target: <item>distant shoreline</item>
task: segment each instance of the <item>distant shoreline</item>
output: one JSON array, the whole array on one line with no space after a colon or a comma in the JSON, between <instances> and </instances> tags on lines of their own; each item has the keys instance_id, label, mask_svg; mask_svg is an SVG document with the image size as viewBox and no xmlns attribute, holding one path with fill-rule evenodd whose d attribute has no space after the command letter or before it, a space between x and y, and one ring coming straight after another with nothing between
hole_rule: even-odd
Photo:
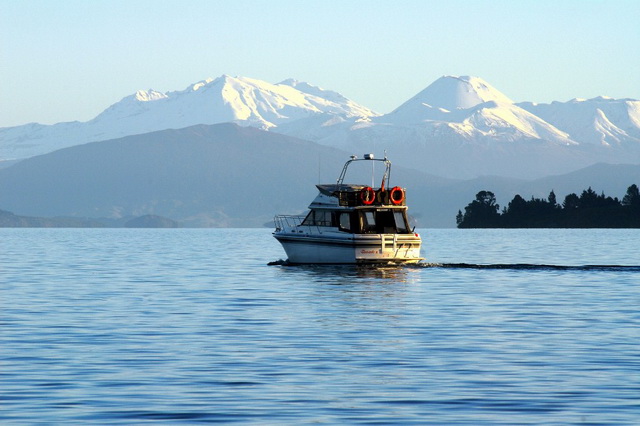
<instances>
[{"instance_id":1,"label":"distant shoreline","mask_svg":"<svg viewBox=\"0 0 640 426\"><path fill-rule=\"evenodd\" d=\"M180 223L171 219L155 215L145 215L137 217L130 217L119 219L97 218L52 217L54 218L42 217L20 216L8 211L0 210L0 228L181 228Z\"/></svg>"}]
</instances>

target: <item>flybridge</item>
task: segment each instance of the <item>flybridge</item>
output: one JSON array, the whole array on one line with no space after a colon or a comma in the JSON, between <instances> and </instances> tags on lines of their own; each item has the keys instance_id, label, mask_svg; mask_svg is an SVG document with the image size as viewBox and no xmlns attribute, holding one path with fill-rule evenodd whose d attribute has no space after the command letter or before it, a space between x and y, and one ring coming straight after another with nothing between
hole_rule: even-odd
<instances>
[{"instance_id":1,"label":"flybridge","mask_svg":"<svg viewBox=\"0 0 640 426\"><path fill-rule=\"evenodd\" d=\"M373 154L365 154L363 159L359 159L354 155L346 162L336 182L335 187L331 188L331 185L318 185L321 192L329 193L338 198L340 206L349 206L347 207L380 205L401 206L405 206L405 190L397 186L388 190L391 171L391 163L386 156L382 159L376 159ZM381 186L377 189L372 186L356 185L345 185L344 180L348 169L351 164L360 161L364 161L383 162L385 169L382 179Z\"/></svg>"},{"instance_id":2,"label":"flybridge","mask_svg":"<svg viewBox=\"0 0 640 426\"><path fill-rule=\"evenodd\" d=\"M349 166L352 162L359 161L374 161L383 162L385 165L385 173L383 177L383 184L386 178L388 180L390 173L391 163L385 155L384 159L375 159L374 154L370 153L371 154L364 154L364 159L359 159L353 154L343 167L342 171L337 180L336 184L339 185L343 184L346 173Z\"/></svg>"}]
</instances>

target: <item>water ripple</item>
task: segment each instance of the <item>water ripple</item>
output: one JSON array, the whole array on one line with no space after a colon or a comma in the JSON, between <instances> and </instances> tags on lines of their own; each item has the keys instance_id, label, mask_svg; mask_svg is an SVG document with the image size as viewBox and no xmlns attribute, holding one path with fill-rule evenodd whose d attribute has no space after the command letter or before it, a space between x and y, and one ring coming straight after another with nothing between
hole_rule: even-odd
<instances>
[{"instance_id":1,"label":"water ripple","mask_svg":"<svg viewBox=\"0 0 640 426\"><path fill-rule=\"evenodd\" d=\"M639 233L555 231L553 236L568 244L553 260L543 242L552 234L524 232L533 243L519 252L516 232L487 231L482 233L437 230L421 232L434 250L425 254L433 263L414 267L268 266L267 261L283 254L267 230L1 230L3 254L0 258L0 381L0 422L8 424L68 423L164 423L235 422L253 424L359 423L414 424L639 424L637 373L640 369L640 291L637 261L640 257Z\"/></svg>"}]
</instances>

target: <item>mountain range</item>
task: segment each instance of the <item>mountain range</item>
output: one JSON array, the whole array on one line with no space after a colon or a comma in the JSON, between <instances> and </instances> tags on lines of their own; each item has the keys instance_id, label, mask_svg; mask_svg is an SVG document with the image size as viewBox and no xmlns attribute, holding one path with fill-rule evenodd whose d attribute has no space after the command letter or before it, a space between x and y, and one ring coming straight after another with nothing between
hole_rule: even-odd
<instances>
[{"instance_id":1,"label":"mountain range","mask_svg":"<svg viewBox=\"0 0 640 426\"><path fill-rule=\"evenodd\" d=\"M2 209L26 216L119 219L147 215L159 215L176 220L185 227L256 227L270 222L275 214L302 214L317 192L315 183L334 183L349 153L317 143L233 123L199 125L177 130L166 130L70 147L24 160L10 167L0 169L0 205ZM548 177L534 181L500 177L484 177L468 180L444 178L394 164L390 184L406 186L409 211L418 227L454 227L456 212L470 202L479 190L492 190L504 206L517 193L525 196L547 197L553 188L560 203L567 193L583 191L589 186L608 195L622 197L630 184L640 182L640 165L618 165L598 164L567 175ZM348 176L350 182L370 183L370 169Z\"/></svg>"},{"instance_id":2,"label":"mountain range","mask_svg":"<svg viewBox=\"0 0 640 426\"><path fill-rule=\"evenodd\" d=\"M301 214L316 193L315 183L332 183L350 154L385 153L394 163L393 181L408 188L410 212L419 227L455 227L455 214L481 190L492 190L504 206L514 195L545 197L554 189L559 201L569 192L579 192L588 187L621 197L629 185L640 182L640 100L600 98L546 104L516 103L480 78L444 76L388 114L379 114L334 92L291 79L275 84L249 78L224 76L198 82L181 91L162 93L152 90L140 91L119 101L90 121L41 125L36 123L0 129L0 209L24 216L47 217L96 218L120 221L139 216L158 215L178 220L182 226L246 227L267 224L276 213ZM366 175L358 182L368 183Z\"/></svg>"},{"instance_id":3,"label":"mountain range","mask_svg":"<svg viewBox=\"0 0 640 426\"><path fill-rule=\"evenodd\" d=\"M216 79L209 79L195 83L180 91L161 93L152 89L139 91L112 105L89 122L70 122L47 125L34 123L0 129L0 160L18 160L79 144L162 130L183 128L199 124L212 124L232 122L265 130L272 129L285 122L301 120L310 116L363 117L374 115L372 111L353 102L336 93L290 79L276 85L248 78L234 78L224 75Z\"/></svg>"},{"instance_id":4,"label":"mountain range","mask_svg":"<svg viewBox=\"0 0 640 426\"><path fill-rule=\"evenodd\" d=\"M31 124L0 129L0 159L6 164L69 146L168 129L178 129L194 125L230 122L308 140L350 152L386 151L395 163L433 174L453 178L471 178L488 175L533 179L555 174L567 173L599 162L640 164L640 101L629 99L612 99L603 97L539 104L529 102L515 103L481 78L465 76L443 76L388 114L379 114L335 92L291 79L275 84L249 78L224 76L200 81L180 91L162 93L151 89L138 92L122 99L88 122L73 122L50 125Z\"/></svg>"}]
</instances>

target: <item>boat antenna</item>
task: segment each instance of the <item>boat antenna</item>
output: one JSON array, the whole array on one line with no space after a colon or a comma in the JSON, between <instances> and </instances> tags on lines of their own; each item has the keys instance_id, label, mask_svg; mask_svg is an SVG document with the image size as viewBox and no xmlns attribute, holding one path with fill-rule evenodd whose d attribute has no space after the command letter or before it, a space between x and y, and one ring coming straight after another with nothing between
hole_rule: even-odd
<instances>
[{"instance_id":1,"label":"boat antenna","mask_svg":"<svg viewBox=\"0 0 640 426\"><path fill-rule=\"evenodd\" d=\"M381 185L381 192L384 192L385 190L385 180L387 177L387 171L386 169L384 174L383 172L383 175ZM384 160L386 164L387 158L386 149L385 151L384 149Z\"/></svg>"},{"instance_id":2,"label":"boat antenna","mask_svg":"<svg viewBox=\"0 0 640 426\"><path fill-rule=\"evenodd\" d=\"M372 172L371 181L371 185L372 189L374 187L375 171L375 163L376 162L372 161Z\"/></svg>"}]
</instances>

